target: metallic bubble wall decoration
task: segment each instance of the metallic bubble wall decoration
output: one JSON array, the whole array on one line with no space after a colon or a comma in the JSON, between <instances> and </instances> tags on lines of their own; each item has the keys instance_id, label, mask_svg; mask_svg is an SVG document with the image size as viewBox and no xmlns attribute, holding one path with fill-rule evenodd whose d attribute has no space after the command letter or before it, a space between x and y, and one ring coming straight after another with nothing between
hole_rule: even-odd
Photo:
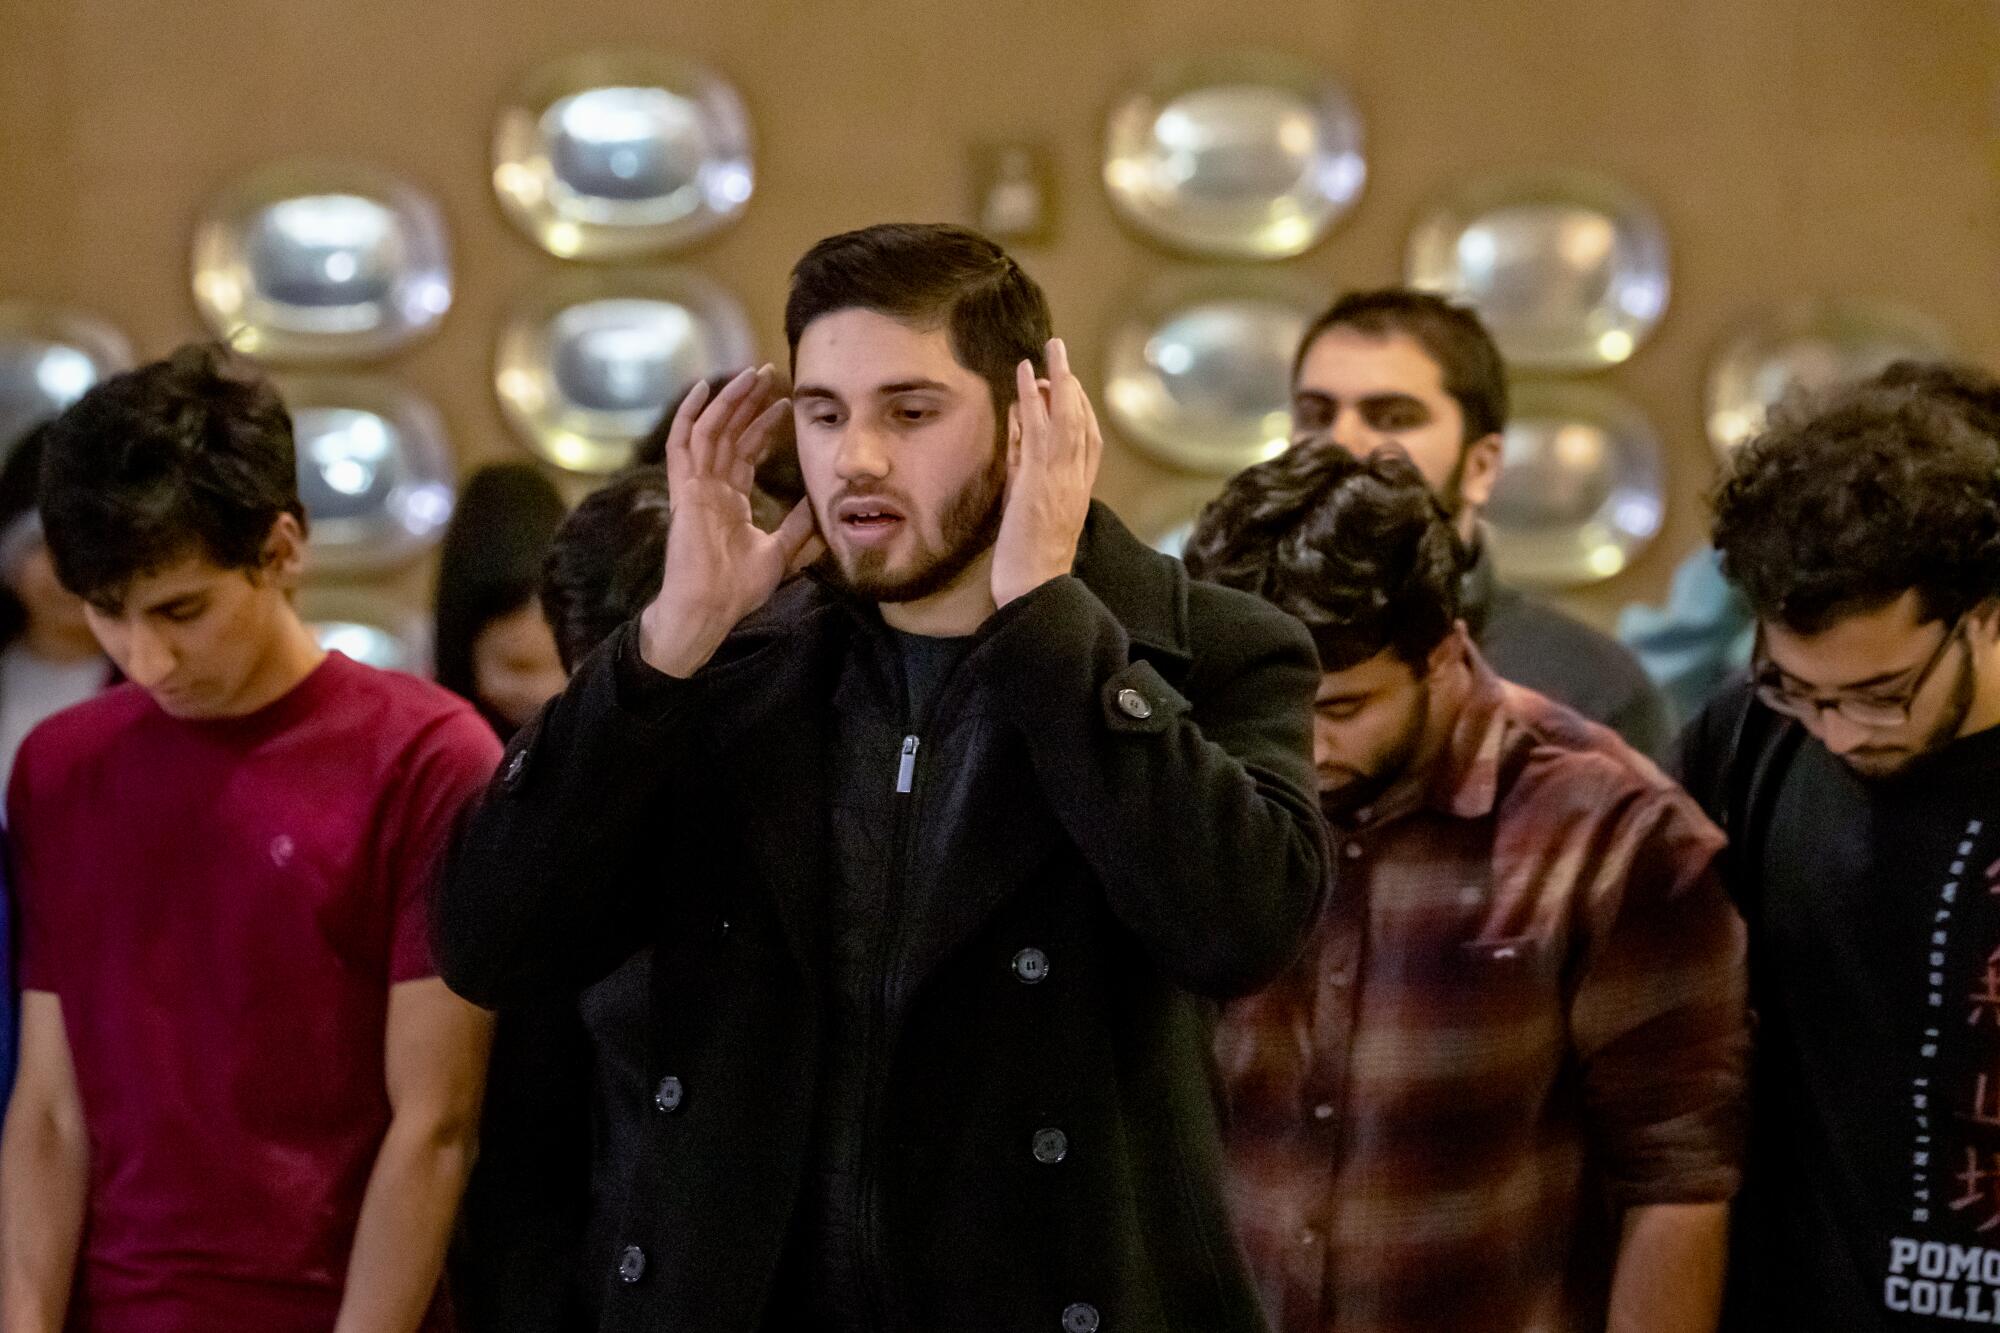
<instances>
[{"instance_id":1,"label":"metallic bubble wall decoration","mask_svg":"<svg viewBox=\"0 0 2000 1333\"><path fill-rule=\"evenodd\" d=\"M1182 469L1225 476L1283 451L1290 435L1290 369L1297 344L1315 311L1304 293L1274 282L1212 276L1189 281L1170 281L1141 296L1113 331L1106 357L1107 377L1103 398L1112 422L1134 445L1163 462Z\"/></svg>"},{"instance_id":2,"label":"metallic bubble wall decoration","mask_svg":"<svg viewBox=\"0 0 2000 1333\"><path fill-rule=\"evenodd\" d=\"M654 426L665 408L701 378L749 365L755 355L754 340L743 307L721 287L692 272L666 270L637 272L571 271L560 274L518 305L501 331L496 351L495 386L506 418L527 445L546 460L573 472L612 472L629 462L634 442Z\"/></svg>"},{"instance_id":3,"label":"metallic bubble wall decoration","mask_svg":"<svg viewBox=\"0 0 2000 1333\"><path fill-rule=\"evenodd\" d=\"M1938 324L1915 312L1857 301L1809 301L1774 312L1738 330L1716 356L1707 376L1705 406L1709 439L1718 456L1726 459L1738 446L1764 429L1771 411L1795 395L1820 393L1875 374L1897 360L1947 360L1955 354L1952 339Z\"/></svg>"},{"instance_id":4,"label":"metallic bubble wall decoration","mask_svg":"<svg viewBox=\"0 0 2000 1333\"><path fill-rule=\"evenodd\" d=\"M1145 236L1177 251L1220 258L1274 260L1298 256L1319 243L1358 201L1367 176L1361 119L1343 88L1334 79L1283 58L1244 53L1213 56L1166 67L1118 101L1108 118L1102 177L1116 214Z\"/></svg>"},{"instance_id":5,"label":"metallic bubble wall decoration","mask_svg":"<svg viewBox=\"0 0 2000 1333\"><path fill-rule=\"evenodd\" d=\"M1453 192L1422 218L1408 244L1405 275L1412 285L1463 301L1476 309L1510 364L1520 369L1591 371L1622 363L1634 353L1665 315L1672 286L1665 229L1649 205L1632 192L1602 179L1578 173L1549 173L1478 181Z\"/></svg>"},{"instance_id":6,"label":"metallic bubble wall decoration","mask_svg":"<svg viewBox=\"0 0 2000 1333\"><path fill-rule=\"evenodd\" d=\"M456 494L455 466L439 414L419 395L379 376L285 376L277 383L293 415L300 492L308 513L314 567L328 572L388 569L412 559L438 542L452 512Z\"/></svg>"},{"instance_id":7,"label":"metallic bubble wall decoration","mask_svg":"<svg viewBox=\"0 0 2000 1333\"><path fill-rule=\"evenodd\" d=\"M755 189L752 125L739 93L719 75L691 62L645 52L586 53L553 63L525 79L498 115L493 138L493 184L504 212L517 227L552 254L565 259L615 260L671 250L693 243L730 224L743 213Z\"/></svg>"},{"instance_id":8,"label":"metallic bubble wall decoration","mask_svg":"<svg viewBox=\"0 0 2000 1333\"><path fill-rule=\"evenodd\" d=\"M101 380L133 364L132 346L119 331L90 314L23 303L0 303L0 458L32 427L55 416Z\"/></svg>"},{"instance_id":9,"label":"metallic bubble wall decoration","mask_svg":"<svg viewBox=\"0 0 2000 1333\"><path fill-rule=\"evenodd\" d=\"M209 328L246 354L277 363L375 359L397 351L436 328L452 303L453 285L449 246L441 212L427 195L388 174L360 164L296 160L266 166L225 189L210 205L196 228L192 254L194 300Z\"/></svg>"},{"instance_id":10,"label":"metallic bubble wall decoration","mask_svg":"<svg viewBox=\"0 0 2000 1333\"><path fill-rule=\"evenodd\" d=\"M428 624L423 612L380 593L357 588L309 582L299 595L300 612L322 649L340 652L358 662L381 669L426 674L430 669L431 646Z\"/></svg>"},{"instance_id":11,"label":"metallic bubble wall decoration","mask_svg":"<svg viewBox=\"0 0 2000 1333\"><path fill-rule=\"evenodd\" d=\"M1599 384L1526 380L1513 386L1512 418L1504 436L1501 475L1484 514L1498 567L1505 577L1544 588L1577 587L1618 575L1662 529L1665 507L1662 449L1657 433L1636 406Z\"/></svg>"}]
</instances>

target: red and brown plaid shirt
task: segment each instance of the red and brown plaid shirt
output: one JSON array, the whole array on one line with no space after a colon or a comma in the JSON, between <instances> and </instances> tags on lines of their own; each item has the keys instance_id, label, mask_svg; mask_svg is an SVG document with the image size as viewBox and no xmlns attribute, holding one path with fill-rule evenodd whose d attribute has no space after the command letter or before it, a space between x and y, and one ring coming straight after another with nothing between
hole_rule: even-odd
<instances>
[{"instance_id":1,"label":"red and brown plaid shirt","mask_svg":"<svg viewBox=\"0 0 2000 1333\"><path fill-rule=\"evenodd\" d=\"M1283 1333L1559 1333L1602 1328L1620 1208L1729 1199L1738 1185L1747 1049L1743 927L1721 888L1715 863L1723 839L1687 796L1610 732L1494 675L1467 644L1473 685L1439 760L1348 824L1334 824L1335 892L1306 955L1277 985L1226 1013L1216 1048L1232 1101L1228 1147L1233 1209L1274 1324Z\"/></svg>"}]
</instances>

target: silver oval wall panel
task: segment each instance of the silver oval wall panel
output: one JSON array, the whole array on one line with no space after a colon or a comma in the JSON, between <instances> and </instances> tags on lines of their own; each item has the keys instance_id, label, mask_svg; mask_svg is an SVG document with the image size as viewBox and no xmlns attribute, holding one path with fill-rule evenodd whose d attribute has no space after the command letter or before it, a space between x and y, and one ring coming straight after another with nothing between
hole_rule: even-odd
<instances>
[{"instance_id":1,"label":"silver oval wall panel","mask_svg":"<svg viewBox=\"0 0 2000 1333\"><path fill-rule=\"evenodd\" d=\"M496 351L495 386L504 414L524 442L540 456L567 470L591 473L612 472L629 462L634 441L654 426L664 410L698 379L751 364L756 350L746 314L732 295L696 273L668 270L618 273L577 271L561 274L517 306L502 328Z\"/></svg>"},{"instance_id":2,"label":"silver oval wall panel","mask_svg":"<svg viewBox=\"0 0 2000 1333\"><path fill-rule=\"evenodd\" d=\"M429 627L422 613L377 594L354 588L308 584L299 595L300 612L322 649L341 652L353 660L378 668L426 675L430 669Z\"/></svg>"},{"instance_id":3,"label":"silver oval wall panel","mask_svg":"<svg viewBox=\"0 0 2000 1333\"><path fill-rule=\"evenodd\" d=\"M298 160L266 166L229 187L213 201L197 226L193 247L193 290L197 306L210 328L241 351L276 363L371 359L396 351L437 327L452 303L453 284L448 241L440 209L426 194L393 176L359 164Z\"/></svg>"},{"instance_id":4,"label":"silver oval wall panel","mask_svg":"<svg viewBox=\"0 0 2000 1333\"><path fill-rule=\"evenodd\" d=\"M1130 442L1158 460L1183 469L1226 476L1284 451L1290 435L1290 368L1298 342L1316 310L1302 293L1274 284L1212 279L1189 283L1171 283L1140 299L1113 332L1107 352L1104 403L1113 424Z\"/></svg>"},{"instance_id":5,"label":"silver oval wall panel","mask_svg":"<svg viewBox=\"0 0 2000 1333\"><path fill-rule=\"evenodd\" d=\"M1575 587L1619 575L1662 528L1665 504L1662 452L1658 435L1637 407L1602 386L1584 383L1523 381L1513 385L1511 421L1505 432L1501 476L1484 514L1499 570L1509 579L1541 587Z\"/></svg>"},{"instance_id":6,"label":"silver oval wall panel","mask_svg":"<svg viewBox=\"0 0 2000 1333\"><path fill-rule=\"evenodd\" d=\"M451 515L456 497L455 468L439 413L417 394L379 376L283 376L278 385L292 413L300 490L310 521L310 542L314 567L331 572L383 569L407 562L436 543Z\"/></svg>"},{"instance_id":7,"label":"silver oval wall panel","mask_svg":"<svg viewBox=\"0 0 2000 1333\"><path fill-rule=\"evenodd\" d=\"M551 253L563 258L615 259L665 251L697 241L738 219L753 195L755 180L753 131L741 97L726 80L696 63L643 52L603 52L570 57L532 74L513 94L497 119L493 144L493 182L503 210L516 226Z\"/></svg>"},{"instance_id":8,"label":"silver oval wall panel","mask_svg":"<svg viewBox=\"0 0 2000 1333\"><path fill-rule=\"evenodd\" d=\"M1897 360L1945 360L1955 355L1952 340L1940 325L1914 312L1867 303L1827 301L1794 305L1741 329L1721 348L1708 373L1706 387L1706 422L1711 445L1723 459L1766 426L1771 411L1793 395L1818 393L1873 375Z\"/></svg>"},{"instance_id":9,"label":"silver oval wall panel","mask_svg":"<svg viewBox=\"0 0 2000 1333\"><path fill-rule=\"evenodd\" d=\"M1190 254L1273 261L1301 254L1323 239L1359 198L1367 176L1361 118L1343 88L1331 78L1289 60L1235 53L1168 66L1119 100L1108 117L1102 176L1115 213L1147 237Z\"/></svg>"},{"instance_id":10,"label":"silver oval wall panel","mask_svg":"<svg viewBox=\"0 0 2000 1333\"><path fill-rule=\"evenodd\" d=\"M1667 310L1672 282L1665 229L1650 206L1637 195L1601 178L1575 173L1550 173L1483 180L1455 191L1426 213L1409 239L1405 274L1412 285L1446 295L1476 309L1512 367L1583 372L1618 364L1632 356Z\"/></svg>"},{"instance_id":11,"label":"silver oval wall panel","mask_svg":"<svg viewBox=\"0 0 2000 1333\"><path fill-rule=\"evenodd\" d=\"M103 378L132 366L132 347L119 331L96 317L80 312L17 302L0 303L0 458L32 427L55 416Z\"/></svg>"}]
</instances>

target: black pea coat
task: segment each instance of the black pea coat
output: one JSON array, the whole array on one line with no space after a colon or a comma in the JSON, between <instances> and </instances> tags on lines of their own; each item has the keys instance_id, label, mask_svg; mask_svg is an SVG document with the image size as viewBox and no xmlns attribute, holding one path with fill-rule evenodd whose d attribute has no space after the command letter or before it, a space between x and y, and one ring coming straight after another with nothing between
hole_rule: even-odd
<instances>
[{"instance_id":1,"label":"black pea coat","mask_svg":"<svg viewBox=\"0 0 2000 1333\"><path fill-rule=\"evenodd\" d=\"M924 737L908 866L934 887L914 919L898 919L915 973L881 1097L881 1247L892 1279L886 1329L1040 1333L1252 1333L1265 1327L1223 1201L1210 1038L1213 1001L1257 990L1293 959L1318 912L1325 855L1309 749L1317 661L1304 628L1252 597L1193 581L1095 505L1075 570L1004 607L979 630ZM629 624L580 668L570 686L515 743L455 849L437 898L437 950L444 979L474 1002L500 1007L577 991L652 942L654 1126L639 1155L619 1252L595 1257L607 1281L604 1329L727 1332L780 1326L779 1265L801 1204L822 1051L829 699L857 612L827 588L802 579L744 622L709 664L685 681L646 669Z\"/></svg>"}]
</instances>

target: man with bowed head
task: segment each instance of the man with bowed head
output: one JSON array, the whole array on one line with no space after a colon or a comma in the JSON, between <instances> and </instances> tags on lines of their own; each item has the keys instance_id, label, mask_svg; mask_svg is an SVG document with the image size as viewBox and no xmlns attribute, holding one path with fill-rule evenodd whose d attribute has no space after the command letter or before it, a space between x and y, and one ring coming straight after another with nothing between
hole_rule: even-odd
<instances>
[{"instance_id":1,"label":"man with bowed head","mask_svg":"<svg viewBox=\"0 0 2000 1333\"><path fill-rule=\"evenodd\" d=\"M649 1118L617 1247L602 1255L605 1328L832 1329L1262 1330L1264 1324L1223 1204L1209 1048L1212 1000L1255 991L1293 957L1318 906L1324 861L1309 758L1314 652L1302 626L1245 594L1193 583L1090 500L1102 437L1038 288L997 245L955 226L883 225L821 241L795 267L785 320L796 394L775 400L769 367L683 405L666 446L674 513L658 597L579 667L568 690L514 744L445 875L439 905L443 973L469 999L500 1006L575 992L652 945ZM808 496L774 532L751 523L754 464L789 409Z\"/></svg>"}]
</instances>

